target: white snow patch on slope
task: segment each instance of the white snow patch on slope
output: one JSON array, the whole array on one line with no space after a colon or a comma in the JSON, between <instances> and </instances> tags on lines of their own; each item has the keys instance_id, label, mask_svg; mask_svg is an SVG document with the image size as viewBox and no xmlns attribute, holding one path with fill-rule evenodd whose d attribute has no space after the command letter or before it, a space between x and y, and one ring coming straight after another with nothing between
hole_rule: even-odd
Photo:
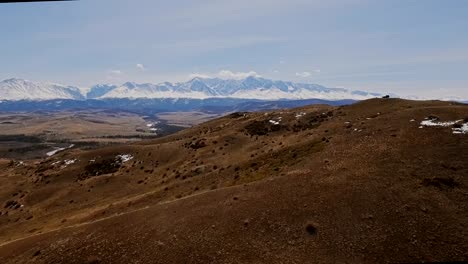
<instances>
[{"instance_id":1,"label":"white snow patch on slope","mask_svg":"<svg viewBox=\"0 0 468 264\"><path fill-rule=\"evenodd\" d=\"M279 121L271 120L269 120L270 123L274 125L278 125L281 123Z\"/></svg>"},{"instance_id":2,"label":"white snow patch on slope","mask_svg":"<svg viewBox=\"0 0 468 264\"><path fill-rule=\"evenodd\" d=\"M59 168L62 169L63 169L69 166L70 165L74 164L79 160L77 159L70 159L66 160L60 161L56 161L50 164L54 166L57 165L63 165Z\"/></svg>"},{"instance_id":3,"label":"white snow patch on slope","mask_svg":"<svg viewBox=\"0 0 468 264\"><path fill-rule=\"evenodd\" d=\"M77 159L73 159L69 160L64 160L64 167L71 165L77 162Z\"/></svg>"},{"instance_id":4,"label":"white snow patch on slope","mask_svg":"<svg viewBox=\"0 0 468 264\"><path fill-rule=\"evenodd\" d=\"M464 123L466 124L463 124L461 128L453 128L453 133L456 134L468 134L468 123Z\"/></svg>"},{"instance_id":5,"label":"white snow patch on slope","mask_svg":"<svg viewBox=\"0 0 468 264\"><path fill-rule=\"evenodd\" d=\"M132 155L128 154L121 154L123 155L118 155L117 154L116 159L122 161L120 162L125 163L133 159L134 157Z\"/></svg>"},{"instance_id":6,"label":"white snow patch on slope","mask_svg":"<svg viewBox=\"0 0 468 264\"><path fill-rule=\"evenodd\" d=\"M425 120L421 122L421 126L418 128L429 127L451 127L464 121L462 120L439 122L435 119L431 119L433 120ZM453 134L468 134L468 123L464 123L459 127L452 128Z\"/></svg>"},{"instance_id":7,"label":"white snow patch on slope","mask_svg":"<svg viewBox=\"0 0 468 264\"><path fill-rule=\"evenodd\" d=\"M304 112L299 112L301 113L297 113L295 116L296 118L300 118L306 115L306 113Z\"/></svg>"},{"instance_id":8,"label":"white snow patch on slope","mask_svg":"<svg viewBox=\"0 0 468 264\"><path fill-rule=\"evenodd\" d=\"M46 155L50 157L58 153L67 149L73 148L75 145L73 144L68 147L66 148L57 148L54 150L46 153Z\"/></svg>"},{"instance_id":9,"label":"white snow patch on slope","mask_svg":"<svg viewBox=\"0 0 468 264\"><path fill-rule=\"evenodd\" d=\"M423 126L430 127L447 127L452 126L457 123L461 122L462 120L455 121L437 122L439 121L432 119L434 120L425 120L421 122L422 127Z\"/></svg>"}]
</instances>

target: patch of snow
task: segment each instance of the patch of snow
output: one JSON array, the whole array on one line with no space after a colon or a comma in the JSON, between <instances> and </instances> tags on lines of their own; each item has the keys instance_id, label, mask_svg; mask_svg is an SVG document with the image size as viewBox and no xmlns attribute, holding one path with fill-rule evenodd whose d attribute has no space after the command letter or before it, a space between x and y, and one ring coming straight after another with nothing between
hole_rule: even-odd
<instances>
[{"instance_id":1,"label":"patch of snow","mask_svg":"<svg viewBox=\"0 0 468 264\"><path fill-rule=\"evenodd\" d=\"M148 123L145 125L149 128L150 128L154 127L159 124L161 123L158 121L154 121L156 122Z\"/></svg>"},{"instance_id":2,"label":"patch of snow","mask_svg":"<svg viewBox=\"0 0 468 264\"><path fill-rule=\"evenodd\" d=\"M73 148L76 145L72 144L69 147L65 148L57 148L54 150L46 153L46 155L50 157L58 153L59 152L63 151L67 149Z\"/></svg>"},{"instance_id":3,"label":"patch of snow","mask_svg":"<svg viewBox=\"0 0 468 264\"><path fill-rule=\"evenodd\" d=\"M271 120L269 120L270 123L274 125L279 125L280 124L279 121Z\"/></svg>"},{"instance_id":4,"label":"patch of snow","mask_svg":"<svg viewBox=\"0 0 468 264\"><path fill-rule=\"evenodd\" d=\"M437 120L425 120L421 122L422 127L423 126L430 127L447 127L452 126L457 123L461 122L463 120L453 121L441 122L437 122Z\"/></svg>"},{"instance_id":5,"label":"patch of snow","mask_svg":"<svg viewBox=\"0 0 468 264\"><path fill-rule=\"evenodd\" d=\"M300 118L306 115L306 113L304 112L299 112L301 113L297 113L295 116L296 118Z\"/></svg>"},{"instance_id":6,"label":"patch of snow","mask_svg":"<svg viewBox=\"0 0 468 264\"><path fill-rule=\"evenodd\" d=\"M77 162L77 159L73 159L71 160L64 160L64 163L65 167L73 164Z\"/></svg>"},{"instance_id":7,"label":"patch of snow","mask_svg":"<svg viewBox=\"0 0 468 264\"><path fill-rule=\"evenodd\" d=\"M125 163L133 159L134 157L132 155L128 154L124 154L122 155L118 155L117 154L116 159L122 161L120 162Z\"/></svg>"},{"instance_id":8,"label":"patch of snow","mask_svg":"<svg viewBox=\"0 0 468 264\"><path fill-rule=\"evenodd\" d=\"M416 120L415 119L411 119L410 122L415 122Z\"/></svg>"},{"instance_id":9,"label":"patch of snow","mask_svg":"<svg viewBox=\"0 0 468 264\"><path fill-rule=\"evenodd\" d=\"M464 123L466 124L463 124L461 128L453 128L453 133L456 134L468 134L468 123Z\"/></svg>"},{"instance_id":10,"label":"patch of snow","mask_svg":"<svg viewBox=\"0 0 468 264\"><path fill-rule=\"evenodd\" d=\"M46 155L50 157L56 154L61 151L65 150L67 148L58 148L54 150L46 153Z\"/></svg>"},{"instance_id":11,"label":"patch of snow","mask_svg":"<svg viewBox=\"0 0 468 264\"><path fill-rule=\"evenodd\" d=\"M66 165L72 165L73 164L78 160L74 159L72 160L65 160L64 163Z\"/></svg>"},{"instance_id":12,"label":"patch of snow","mask_svg":"<svg viewBox=\"0 0 468 264\"><path fill-rule=\"evenodd\" d=\"M429 127L450 127L456 124L463 122L463 120L450 121L442 122L438 122L437 119L433 119L429 120L430 119L426 118L427 119L421 122L421 126L418 128ZM452 128L453 134L468 134L468 123L464 123L461 127L457 128Z\"/></svg>"}]
</instances>

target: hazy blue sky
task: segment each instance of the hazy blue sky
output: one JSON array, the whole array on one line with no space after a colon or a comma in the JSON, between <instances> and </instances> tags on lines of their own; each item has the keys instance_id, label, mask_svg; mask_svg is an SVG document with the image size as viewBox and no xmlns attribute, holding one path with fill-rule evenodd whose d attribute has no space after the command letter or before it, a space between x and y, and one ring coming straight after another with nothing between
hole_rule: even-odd
<instances>
[{"instance_id":1,"label":"hazy blue sky","mask_svg":"<svg viewBox=\"0 0 468 264\"><path fill-rule=\"evenodd\" d=\"M182 81L198 74L212 76L242 76L243 72L253 72L267 78L316 83L332 87L342 87L385 92L390 91L403 95L416 94L430 96L459 96L468 98L468 0L393 0L389 1L365 0L176 0L169 1L149 0L82 0L75 2L15 4L0 5L0 79L16 77L39 81L50 81L85 86L101 82L119 83L126 81L147 82Z\"/></svg>"}]
</instances>

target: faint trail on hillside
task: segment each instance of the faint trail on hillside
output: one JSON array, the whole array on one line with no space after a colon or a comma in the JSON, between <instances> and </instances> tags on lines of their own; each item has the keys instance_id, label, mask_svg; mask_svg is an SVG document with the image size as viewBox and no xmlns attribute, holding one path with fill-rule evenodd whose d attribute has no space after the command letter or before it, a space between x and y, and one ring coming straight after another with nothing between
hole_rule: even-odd
<instances>
[{"instance_id":1,"label":"faint trail on hillside","mask_svg":"<svg viewBox=\"0 0 468 264\"><path fill-rule=\"evenodd\" d=\"M180 198L180 199L161 202L155 205L151 206L146 206L141 208L126 212L112 215L107 217L102 218L92 221L76 224L61 228L52 229L42 233L35 234L28 236L0 243L0 248L5 246L16 242L43 235L55 232L64 230L71 229L96 223L124 215L130 214L145 210L159 206L176 202L203 195L207 193L222 191L230 189L239 188L243 186L239 186L231 186L218 189L214 190L211 190L195 194ZM262 179L264 180L257 181L252 183L257 183L272 179Z\"/></svg>"}]
</instances>

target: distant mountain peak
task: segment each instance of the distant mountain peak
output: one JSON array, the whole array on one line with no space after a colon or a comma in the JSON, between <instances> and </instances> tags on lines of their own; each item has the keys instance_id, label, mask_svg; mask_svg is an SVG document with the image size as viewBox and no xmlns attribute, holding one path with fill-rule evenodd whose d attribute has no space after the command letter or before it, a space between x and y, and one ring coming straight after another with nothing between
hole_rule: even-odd
<instances>
[{"instance_id":1,"label":"distant mountain peak","mask_svg":"<svg viewBox=\"0 0 468 264\"><path fill-rule=\"evenodd\" d=\"M2 82L13 82L22 81L26 81L26 80L19 78L8 78L10 79L6 79Z\"/></svg>"},{"instance_id":2,"label":"distant mountain peak","mask_svg":"<svg viewBox=\"0 0 468 264\"><path fill-rule=\"evenodd\" d=\"M206 80L210 78L195 77L190 80L188 81L192 83L193 82L204 82L202 81Z\"/></svg>"},{"instance_id":3,"label":"distant mountain peak","mask_svg":"<svg viewBox=\"0 0 468 264\"><path fill-rule=\"evenodd\" d=\"M20 100L39 100L62 99L70 99L81 100L85 98L77 87L69 86L65 86L57 84L49 83L35 83L27 80L16 78L11 78L0 82L0 100L9 100L13 101Z\"/></svg>"},{"instance_id":4,"label":"distant mountain peak","mask_svg":"<svg viewBox=\"0 0 468 264\"><path fill-rule=\"evenodd\" d=\"M124 86L130 89L133 89L138 87L138 84L134 82L127 82L122 85L123 86Z\"/></svg>"}]
</instances>

